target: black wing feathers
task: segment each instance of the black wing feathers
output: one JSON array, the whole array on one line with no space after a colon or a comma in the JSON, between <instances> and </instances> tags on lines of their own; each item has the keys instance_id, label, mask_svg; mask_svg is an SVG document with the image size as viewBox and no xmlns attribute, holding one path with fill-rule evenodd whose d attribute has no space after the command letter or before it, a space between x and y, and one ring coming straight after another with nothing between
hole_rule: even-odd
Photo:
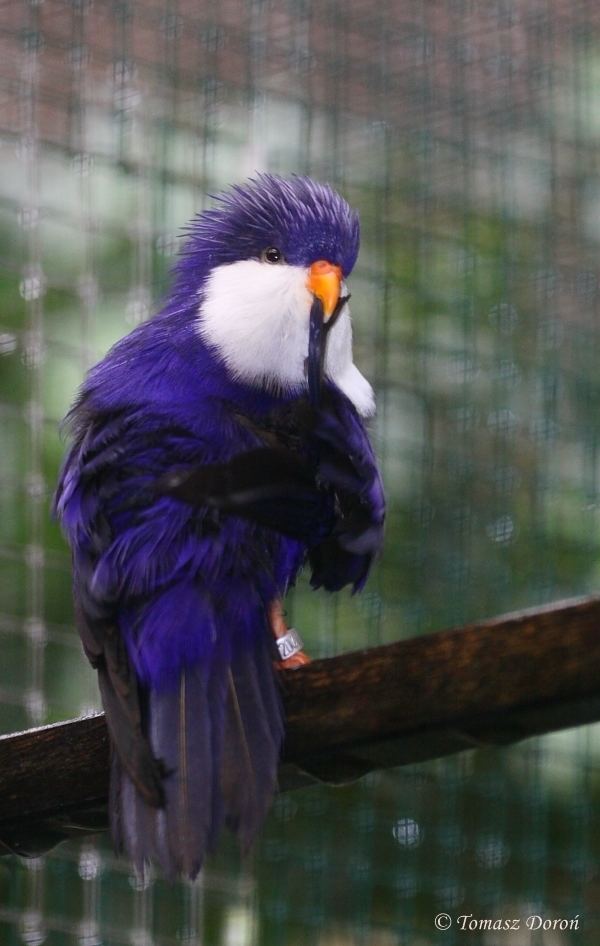
<instances>
[{"instance_id":1,"label":"black wing feathers","mask_svg":"<svg viewBox=\"0 0 600 946\"><path fill-rule=\"evenodd\" d=\"M320 394L322 406L317 411L304 399L261 426L243 421L265 445L237 455L229 462L181 469L159 481L156 488L193 505L208 505L222 512L246 518L307 544L313 573L312 585L334 591L351 583L356 591L364 585L371 565L382 545L385 508L382 484L373 453L361 420L350 401L337 390L325 386Z\"/></svg>"}]
</instances>

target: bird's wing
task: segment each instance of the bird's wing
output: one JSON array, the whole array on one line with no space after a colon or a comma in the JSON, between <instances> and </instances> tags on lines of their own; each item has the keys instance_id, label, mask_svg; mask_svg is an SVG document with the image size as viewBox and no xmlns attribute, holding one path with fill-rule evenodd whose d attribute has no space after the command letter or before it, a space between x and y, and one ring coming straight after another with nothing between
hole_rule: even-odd
<instances>
[{"instance_id":1,"label":"bird's wing","mask_svg":"<svg viewBox=\"0 0 600 946\"><path fill-rule=\"evenodd\" d=\"M87 657L98 673L101 695L113 744L133 783L149 805L159 806L164 803L163 766L153 753L145 731L145 698L135 674L118 621L118 606L122 597L118 579L104 565L115 539L114 514L119 504L127 503L127 491L123 489L127 458L124 446L132 432L132 419L122 410L92 418L87 415L85 404L80 404L75 440L63 466L55 498L55 511L61 519L72 545L74 602L76 623ZM141 482L136 494L128 497L133 504L140 503L145 487Z\"/></svg>"},{"instance_id":2,"label":"bird's wing","mask_svg":"<svg viewBox=\"0 0 600 946\"><path fill-rule=\"evenodd\" d=\"M205 505L251 520L304 543L309 549L313 586L335 591L350 583L356 591L363 587L372 563L382 547L385 506L382 482L367 432L354 406L340 390L328 384L322 391L320 409L315 409L304 399L299 400L259 423L245 418L243 422L261 444L222 463L177 470L159 481L156 488L193 505Z\"/></svg>"},{"instance_id":3,"label":"bird's wing","mask_svg":"<svg viewBox=\"0 0 600 946\"><path fill-rule=\"evenodd\" d=\"M82 404L74 430L75 441L64 466L56 498L56 509L72 544L77 623L87 655L98 671L103 702L114 748L111 781L111 821L114 840L141 867L146 860L158 860L167 874L195 876L221 822L228 821L246 844L262 820L274 793L283 725L267 625L268 603L280 593L271 565L277 551L257 535L258 527L202 506L193 507L155 489L171 465L197 467L203 456L215 458L215 448L168 418L130 410L111 414L87 410Z\"/></svg>"},{"instance_id":4,"label":"bird's wing","mask_svg":"<svg viewBox=\"0 0 600 946\"><path fill-rule=\"evenodd\" d=\"M334 508L331 495L317 483L315 466L305 458L279 443L272 442L238 454L226 462L175 470L158 481L156 489L193 505L204 506L243 518L309 545L329 534L334 525Z\"/></svg>"},{"instance_id":5,"label":"bird's wing","mask_svg":"<svg viewBox=\"0 0 600 946\"><path fill-rule=\"evenodd\" d=\"M333 592L350 583L356 592L363 588L372 565L382 548L385 513L385 499L381 477L366 429L354 406L344 394L330 384L323 390L322 406L315 418L312 434L314 449L318 457L318 479L335 493L337 508L336 523L331 533L309 550L309 560L312 570L311 583L313 587L323 587Z\"/></svg>"}]
</instances>

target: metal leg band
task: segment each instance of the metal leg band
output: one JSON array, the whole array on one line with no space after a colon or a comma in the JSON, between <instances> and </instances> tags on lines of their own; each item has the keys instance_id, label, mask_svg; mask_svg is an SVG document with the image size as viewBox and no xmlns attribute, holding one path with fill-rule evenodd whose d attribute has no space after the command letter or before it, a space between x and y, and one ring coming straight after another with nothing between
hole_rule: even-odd
<instances>
[{"instance_id":1,"label":"metal leg band","mask_svg":"<svg viewBox=\"0 0 600 946\"><path fill-rule=\"evenodd\" d=\"M286 634L281 637L277 638L277 645L281 660L286 660L300 652L303 648L304 644L298 632L293 628L289 628Z\"/></svg>"}]
</instances>

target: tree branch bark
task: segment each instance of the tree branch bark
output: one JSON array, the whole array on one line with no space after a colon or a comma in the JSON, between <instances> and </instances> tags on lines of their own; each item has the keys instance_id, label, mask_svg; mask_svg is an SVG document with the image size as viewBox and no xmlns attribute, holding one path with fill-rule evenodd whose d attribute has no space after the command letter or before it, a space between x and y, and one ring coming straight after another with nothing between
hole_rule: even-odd
<instances>
[{"instance_id":1,"label":"tree branch bark","mask_svg":"<svg viewBox=\"0 0 600 946\"><path fill-rule=\"evenodd\" d=\"M600 598L559 603L473 625L319 661L281 675L287 718L287 736L280 773L282 791L321 780L341 783L373 770L422 761L476 747L505 745L530 736L600 720ZM0 846L23 853L37 853L66 838L107 828L109 744L103 714L0 737Z\"/></svg>"}]
</instances>

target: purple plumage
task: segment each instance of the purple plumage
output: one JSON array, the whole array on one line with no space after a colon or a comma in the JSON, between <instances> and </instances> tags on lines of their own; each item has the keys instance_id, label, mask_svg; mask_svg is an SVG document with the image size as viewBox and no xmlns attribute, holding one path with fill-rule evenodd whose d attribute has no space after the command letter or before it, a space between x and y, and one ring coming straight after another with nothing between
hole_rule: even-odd
<instances>
[{"instance_id":1,"label":"purple plumage","mask_svg":"<svg viewBox=\"0 0 600 946\"><path fill-rule=\"evenodd\" d=\"M234 829L245 848L258 831L273 797L284 727L274 662L277 654L269 623L270 607L283 597L308 558L314 584L334 591L348 583L360 590L381 543L384 504L380 478L359 412L369 413L370 388L352 363L349 315L344 311L331 330L326 356L318 355L322 384L318 405L308 394L309 319L315 296L309 273L316 260L328 260L340 280L351 271L358 251L358 218L330 188L307 179L261 175L220 197L218 206L194 219L176 270L172 294L161 312L118 343L88 375L67 420L72 442L58 485L55 506L72 548L76 619L86 653L97 672L113 748L111 783L111 827L115 844L140 868L148 861L158 862L168 876L195 876L224 822Z\"/></svg>"}]
</instances>

